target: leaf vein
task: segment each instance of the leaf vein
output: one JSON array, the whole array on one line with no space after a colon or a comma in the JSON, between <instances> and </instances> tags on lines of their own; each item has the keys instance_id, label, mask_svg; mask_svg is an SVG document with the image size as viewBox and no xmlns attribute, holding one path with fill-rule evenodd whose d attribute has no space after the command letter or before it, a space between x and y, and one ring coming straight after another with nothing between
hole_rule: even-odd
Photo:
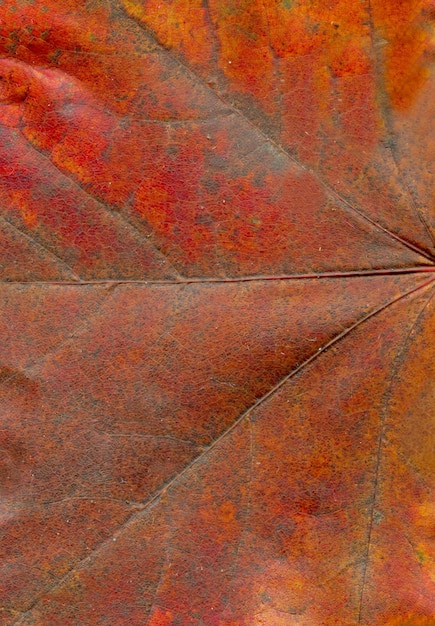
<instances>
[{"instance_id":1,"label":"leaf vein","mask_svg":"<svg viewBox=\"0 0 435 626\"><path fill-rule=\"evenodd\" d=\"M395 137L396 133L394 131L391 116L386 105L387 97L385 82L379 68L381 64L379 48L376 44L376 34L373 17L373 13L372 0L368 0L367 9L369 18L368 22L370 30L370 37L372 52L374 63L375 76L378 90L381 95L380 109L382 118L386 129L391 137ZM389 150L400 181L402 181L402 186L407 196L412 210L421 223L433 246L435 246L435 237L421 212L416 205L415 200L407 180L406 172L403 172L399 162L396 147L396 142L393 138Z\"/></svg>"},{"instance_id":2,"label":"leaf vein","mask_svg":"<svg viewBox=\"0 0 435 626\"><path fill-rule=\"evenodd\" d=\"M44 254L48 255L56 260L57 264L61 264L71 275L71 277L77 281L82 281L79 275L75 273L73 269L68 265L66 261L59 256L54 252L45 246L33 236L17 227L17 226L5 218L4 215L0 215L0 220L6 224L12 229L18 233L25 239L38 249L44 252ZM18 282L16 281L6 281L9 282Z\"/></svg>"},{"instance_id":3,"label":"leaf vein","mask_svg":"<svg viewBox=\"0 0 435 626\"><path fill-rule=\"evenodd\" d=\"M183 277L181 273L158 247L148 239L146 235L135 226L120 212L115 210L91 192L83 187L80 183L70 172L59 167L44 151L40 149L25 136L24 133L20 133L34 151L41 155L46 160L63 176L67 179L77 188L98 204L112 219L117 220L130 230L135 237L139 239L144 247L151 249L159 256L164 259L165 263L171 268L175 275L181 278Z\"/></svg>"},{"instance_id":4,"label":"leaf vein","mask_svg":"<svg viewBox=\"0 0 435 626\"><path fill-rule=\"evenodd\" d=\"M338 201L373 227L396 241L404 247L430 260L434 257L411 242L384 226L367 215L345 198L332 186L327 182L317 168L314 168L293 155L282 145L267 135L265 131L258 125L245 115L243 111L228 101L211 87L198 73L158 40L154 34L137 18L129 14L127 10L121 5L119 10L130 20L134 22L141 28L145 35L151 43L158 47L161 52L184 69L189 76L208 91L213 93L215 98L232 111L241 119L246 123L268 143L295 165L316 177L322 187Z\"/></svg>"},{"instance_id":5,"label":"leaf vein","mask_svg":"<svg viewBox=\"0 0 435 626\"><path fill-rule=\"evenodd\" d=\"M131 526L142 518L174 487L191 471L199 464L246 419L250 419L252 413L270 399L291 379L304 370L322 354L344 338L363 323L386 309L395 303L423 288L435 282L434 278L421 283L383 304L364 316L335 336L297 367L284 377L265 394L246 410L207 448L153 495L147 502L143 503L142 508L129 517L113 534L113 535L96 546L94 550L83 559L77 563L54 585L35 598L24 615L29 613L46 595L55 591L68 581L78 571L82 570L115 539L128 530ZM18 626L20 621L16 621L10 626Z\"/></svg>"},{"instance_id":6,"label":"leaf vein","mask_svg":"<svg viewBox=\"0 0 435 626\"><path fill-rule=\"evenodd\" d=\"M378 490L382 459L382 449L384 444L386 429L387 412L394 380L402 363L405 351L413 330L415 328L435 294L431 293L425 302L420 312L416 317L403 342L400 352L396 357L396 361L391 372L390 382L387 390L385 396L384 408L381 415L376 458L376 463L374 472L373 491L371 499L367 535L367 546L364 558L364 563L358 611L358 624L361 624L364 598L366 588L368 567L372 542L372 538L374 521L378 496Z\"/></svg>"},{"instance_id":7,"label":"leaf vein","mask_svg":"<svg viewBox=\"0 0 435 626\"><path fill-rule=\"evenodd\" d=\"M177 280L165 279L159 280L121 279L82 280L78 282L69 282L65 280L49 281L0 281L0 284L38 286L51 285L76 286L80 287L92 285L135 285L139 286L156 285L178 285L201 284L217 284L265 281L308 280L360 277L434 273L435 265L367 270L363 270L299 274L281 275L253 275L229 277L181 277Z\"/></svg>"}]
</instances>

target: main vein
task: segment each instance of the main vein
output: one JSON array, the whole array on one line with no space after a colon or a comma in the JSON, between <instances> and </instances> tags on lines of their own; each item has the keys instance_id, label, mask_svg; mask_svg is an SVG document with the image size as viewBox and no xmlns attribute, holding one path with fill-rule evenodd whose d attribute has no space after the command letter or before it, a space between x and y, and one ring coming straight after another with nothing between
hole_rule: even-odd
<instances>
[{"instance_id":1,"label":"main vein","mask_svg":"<svg viewBox=\"0 0 435 626\"><path fill-rule=\"evenodd\" d=\"M257 409L269 400L290 380L311 364L322 354L344 338L362 324L383 311L395 303L435 282L435 277L423 282L383 304L361 318L327 342L300 365L285 376L265 394L239 416L230 427L226 430L180 472L154 494L147 502L143 503L141 509L132 515L107 539L95 547L93 551L80 561L66 574L57 582L33 600L26 610L25 614L32 610L40 601L44 597L59 588L69 580L77 570L83 569L101 552L131 526L145 516L151 508L157 504L163 496L179 484L186 475L191 472L224 440L245 420ZM18 626L21 618L12 625Z\"/></svg>"},{"instance_id":2,"label":"main vein","mask_svg":"<svg viewBox=\"0 0 435 626\"><path fill-rule=\"evenodd\" d=\"M321 172L301 160L291 153L281 144L271 137L258 125L245 115L243 111L229 102L207 83L200 74L199 74L158 40L156 36L136 17L132 15L121 5L119 9L128 19L133 21L141 28L148 40L180 67L196 82L208 91L213 93L214 97L232 111L256 132L261 135L264 140L271 145L280 153L297 166L315 176L325 190L329 192L333 197L361 218L368 222L374 227L398 242L403 246L424 257L432 261L434 257L411 242L384 226L367 215L360 209L350 202L325 180Z\"/></svg>"}]
</instances>

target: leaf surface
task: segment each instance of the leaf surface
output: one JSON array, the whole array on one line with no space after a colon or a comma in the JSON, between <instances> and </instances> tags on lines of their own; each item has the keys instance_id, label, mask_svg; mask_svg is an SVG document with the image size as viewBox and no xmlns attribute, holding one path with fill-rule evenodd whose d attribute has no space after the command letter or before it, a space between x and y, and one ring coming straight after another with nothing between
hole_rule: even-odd
<instances>
[{"instance_id":1,"label":"leaf surface","mask_svg":"<svg viewBox=\"0 0 435 626\"><path fill-rule=\"evenodd\" d=\"M1 396L1 624L5 626L89 625L212 626L431 625L435 619L433 554L433 231L433 73L431 63L431 8L427 2L347 2L186 0L54 1L1 5L0 10L0 150Z\"/></svg>"}]
</instances>

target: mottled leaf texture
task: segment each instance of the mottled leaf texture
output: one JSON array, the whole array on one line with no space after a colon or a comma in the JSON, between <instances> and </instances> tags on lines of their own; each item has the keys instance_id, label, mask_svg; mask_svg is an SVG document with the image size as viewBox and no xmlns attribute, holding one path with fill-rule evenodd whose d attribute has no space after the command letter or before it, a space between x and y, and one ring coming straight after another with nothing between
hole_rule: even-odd
<instances>
[{"instance_id":1,"label":"mottled leaf texture","mask_svg":"<svg viewBox=\"0 0 435 626\"><path fill-rule=\"evenodd\" d=\"M435 613L434 390L434 227L435 89L432 0L9 0L0 2L0 446L0 626L435 626Z\"/></svg>"}]
</instances>

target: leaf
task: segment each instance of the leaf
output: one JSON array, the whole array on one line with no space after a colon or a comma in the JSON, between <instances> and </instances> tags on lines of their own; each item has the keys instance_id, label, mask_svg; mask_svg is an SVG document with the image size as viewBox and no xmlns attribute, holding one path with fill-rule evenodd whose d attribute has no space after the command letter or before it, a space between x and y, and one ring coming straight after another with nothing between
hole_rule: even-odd
<instances>
[{"instance_id":1,"label":"leaf","mask_svg":"<svg viewBox=\"0 0 435 626\"><path fill-rule=\"evenodd\" d=\"M59 625L244 626L334 625L426 626L434 623L433 556L433 261L433 85L430 4L424 0L359 2L190 0L49 1L12 2L0 6L0 149L1 395L1 626Z\"/></svg>"}]
</instances>

